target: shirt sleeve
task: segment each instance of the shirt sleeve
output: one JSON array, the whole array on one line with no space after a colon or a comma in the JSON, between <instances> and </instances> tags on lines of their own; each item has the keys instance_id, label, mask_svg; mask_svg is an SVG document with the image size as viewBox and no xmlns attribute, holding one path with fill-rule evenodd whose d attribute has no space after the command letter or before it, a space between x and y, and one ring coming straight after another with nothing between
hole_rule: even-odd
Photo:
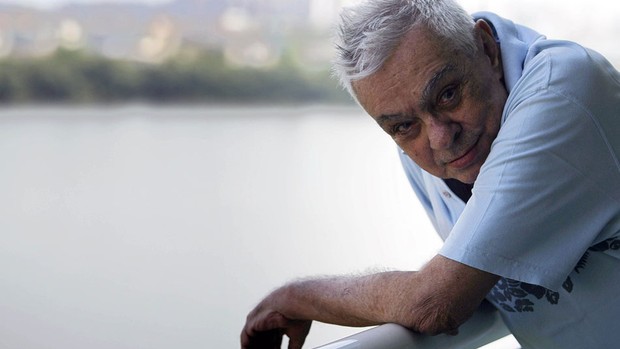
<instances>
[{"instance_id":1,"label":"shirt sleeve","mask_svg":"<svg viewBox=\"0 0 620 349\"><path fill-rule=\"evenodd\" d=\"M595 243L618 233L620 229L618 210L620 203L618 192L620 181L617 160L606 134L591 107L581 101L587 99L570 94L560 86L566 86L561 79L569 78L570 74L551 75L552 63L543 57L529 73L529 86L520 86L518 92L507 103L504 122L489 155L476 181L472 196L440 252L446 257L501 276L557 290L588 248ZM579 85L579 77L569 83ZM581 90L591 93L586 85ZM589 101L597 102L595 96Z\"/></svg>"}]
</instances>

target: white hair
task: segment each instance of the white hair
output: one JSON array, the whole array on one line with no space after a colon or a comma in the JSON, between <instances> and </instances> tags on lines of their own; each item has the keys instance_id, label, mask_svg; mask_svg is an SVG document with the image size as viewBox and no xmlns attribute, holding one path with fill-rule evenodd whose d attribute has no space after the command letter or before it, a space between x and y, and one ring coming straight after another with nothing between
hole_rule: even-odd
<instances>
[{"instance_id":1,"label":"white hair","mask_svg":"<svg viewBox=\"0 0 620 349\"><path fill-rule=\"evenodd\" d=\"M470 55L476 51L476 45L473 33L474 23L473 18L462 8L452 0L367 0L356 6L343 9L340 16L341 20L337 32L336 42L337 56L333 63L333 74L339 79L340 83L355 98L351 85L353 81L367 77L380 69L406 33L419 24L423 25L427 28L441 40L443 45L450 45Z\"/></svg>"}]
</instances>

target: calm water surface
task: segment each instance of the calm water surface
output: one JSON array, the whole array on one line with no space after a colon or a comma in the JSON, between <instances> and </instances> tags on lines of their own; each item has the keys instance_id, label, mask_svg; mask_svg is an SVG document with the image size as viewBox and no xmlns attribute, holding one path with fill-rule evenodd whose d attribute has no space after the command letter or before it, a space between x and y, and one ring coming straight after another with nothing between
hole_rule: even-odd
<instances>
[{"instance_id":1,"label":"calm water surface","mask_svg":"<svg viewBox=\"0 0 620 349\"><path fill-rule=\"evenodd\" d=\"M106 106L82 108L20 108L0 110L0 342L1 348L152 348L236 348L245 315L265 293L292 278L311 275L354 273L387 268L416 268L435 253L439 245L424 214L415 200L398 163L395 147L376 125L356 108L306 107L269 108ZM307 343L310 348L359 330L317 324Z\"/></svg>"}]
</instances>

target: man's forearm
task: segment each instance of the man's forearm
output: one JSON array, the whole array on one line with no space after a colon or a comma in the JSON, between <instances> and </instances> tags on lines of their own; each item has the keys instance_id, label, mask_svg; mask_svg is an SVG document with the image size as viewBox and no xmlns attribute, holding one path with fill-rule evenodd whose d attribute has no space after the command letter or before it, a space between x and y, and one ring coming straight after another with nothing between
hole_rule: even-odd
<instances>
[{"instance_id":1,"label":"man's forearm","mask_svg":"<svg viewBox=\"0 0 620 349\"><path fill-rule=\"evenodd\" d=\"M327 323L349 326L368 326L386 323L396 323L418 332L427 334L456 333L459 325L469 318L491 288L498 280L497 276L478 270L437 255L420 272L388 272L356 277L336 277L293 282L274 291L255 307L249 315L241 335L242 348L279 348L277 341L269 345L264 344L264 339L279 338L284 334L288 336L294 344L291 348L300 348L310 328L311 321L315 320Z\"/></svg>"},{"instance_id":2,"label":"man's forearm","mask_svg":"<svg viewBox=\"0 0 620 349\"><path fill-rule=\"evenodd\" d=\"M401 293L412 282L415 272L386 272L363 276L323 278L293 282L275 291L268 298L283 315L292 319L316 320L322 322L346 326L370 326L390 322L396 322L398 315L398 310L402 305L403 301Z\"/></svg>"},{"instance_id":3,"label":"man's forearm","mask_svg":"<svg viewBox=\"0 0 620 349\"><path fill-rule=\"evenodd\" d=\"M419 272L405 271L386 272L356 277L338 277L300 281L289 284L276 291L268 297L283 315L292 319L313 320L347 326L368 326L386 323L397 323L419 332L434 334L442 332L454 332L473 312L496 281L497 277L438 256Z\"/></svg>"}]
</instances>

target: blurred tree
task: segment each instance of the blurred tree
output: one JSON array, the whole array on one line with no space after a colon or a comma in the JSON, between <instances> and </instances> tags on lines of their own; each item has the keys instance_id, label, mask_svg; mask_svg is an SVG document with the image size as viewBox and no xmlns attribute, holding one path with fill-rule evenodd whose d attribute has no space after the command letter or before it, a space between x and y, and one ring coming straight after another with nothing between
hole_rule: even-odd
<instances>
[{"instance_id":1,"label":"blurred tree","mask_svg":"<svg viewBox=\"0 0 620 349\"><path fill-rule=\"evenodd\" d=\"M58 103L125 102L136 100L155 102L185 103L189 102L202 103L216 102L221 103L250 103L263 102L268 103L307 102L338 103L349 102L350 98L342 91L330 77L327 69L320 71L306 71L285 55L278 66L270 68L234 68L226 65L220 51L201 51L186 55L182 54L158 65L108 59L84 52L60 49L49 57L24 59L6 58L0 61L0 101L7 103L23 103L27 102Z\"/></svg>"}]
</instances>

